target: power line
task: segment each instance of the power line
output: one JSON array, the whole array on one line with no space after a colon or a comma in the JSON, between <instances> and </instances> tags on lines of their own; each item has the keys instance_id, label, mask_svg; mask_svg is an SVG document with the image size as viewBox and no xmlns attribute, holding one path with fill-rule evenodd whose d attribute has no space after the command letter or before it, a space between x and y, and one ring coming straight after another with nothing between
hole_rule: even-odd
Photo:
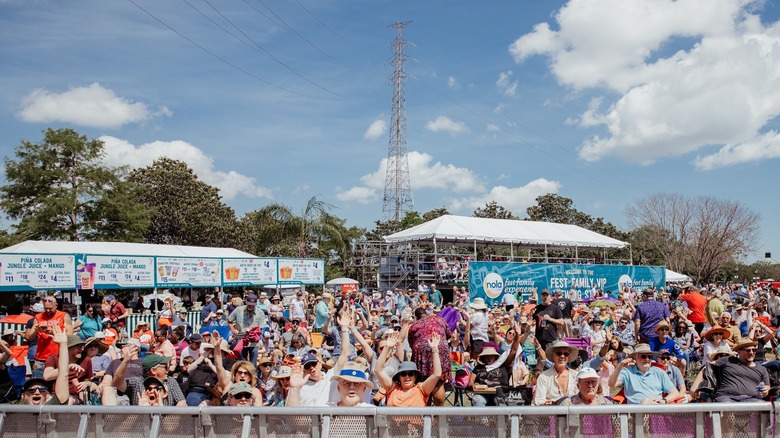
<instances>
[{"instance_id":1,"label":"power line","mask_svg":"<svg viewBox=\"0 0 780 438\"><path fill-rule=\"evenodd\" d=\"M215 53L204 47L166 23L138 4L133 0L127 0L132 4L158 22L190 43L213 57L246 75L251 77L277 89L296 95L304 97L325 100L337 100L329 98L311 95L295 91L289 89L273 83L258 76L234 64Z\"/></svg>"}]
</instances>

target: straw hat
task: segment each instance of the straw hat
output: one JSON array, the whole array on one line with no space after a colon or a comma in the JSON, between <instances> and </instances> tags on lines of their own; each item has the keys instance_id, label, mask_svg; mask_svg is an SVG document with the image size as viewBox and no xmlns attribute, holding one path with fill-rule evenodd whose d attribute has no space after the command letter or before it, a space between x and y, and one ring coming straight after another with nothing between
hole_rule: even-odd
<instances>
[{"instance_id":1,"label":"straw hat","mask_svg":"<svg viewBox=\"0 0 780 438\"><path fill-rule=\"evenodd\" d=\"M291 367L287 366L281 366L276 372L271 375L272 380L276 380L284 378L288 378L290 377L292 372Z\"/></svg>"},{"instance_id":2,"label":"straw hat","mask_svg":"<svg viewBox=\"0 0 780 438\"><path fill-rule=\"evenodd\" d=\"M732 350L726 343L719 345L714 351L710 353L708 357L711 362L716 360L716 356L723 354L725 354L729 356L733 356L735 354Z\"/></svg>"},{"instance_id":3,"label":"straw hat","mask_svg":"<svg viewBox=\"0 0 780 438\"><path fill-rule=\"evenodd\" d=\"M367 384L366 385L368 389L373 389L373 384L370 379L363 366L355 362L347 362L339 372L339 374L332 377L334 379Z\"/></svg>"},{"instance_id":4,"label":"straw hat","mask_svg":"<svg viewBox=\"0 0 780 438\"><path fill-rule=\"evenodd\" d=\"M481 359L487 356L493 356L500 357L500 355L496 350L495 348L491 346L487 346L486 348L485 346L477 358Z\"/></svg>"},{"instance_id":5,"label":"straw hat","mask_svg":"<svg viewBox=\"0 0 780 438\"><path fill-rule=\"evenodd\" d=\"M671 326L665 321L660 321L655 327L653 330L658 335L661 328L665 328L669 330L671 330Z\"/></svg>"},{"instance_id":6,"label":"straw hat","mask_svg":"<svg viewBox=\"0 0 780 438\"><path fill-rule=\"evenodd\" d=\"M553 357L555 350L564 349L568 349L570 354L569 353L568 361L569 363L575 361L578 357L578 349L572 346L566 342L561 340L555 340L545 351L546 356L549 360Z\"/></svg>"},{"instance_id":7,"label":"straw hat","mask_svg":"<svg viewBox=\"0 0 780 438\"><path fill-rule=\"evenodd\" d=\"M736 343L733 348L733 352L737 352L745 348L757 346L758 342L752 341L748 338L740 338Z\"/></svg>"},{"instance_id":8,"label":"straw hat","mask_svg":"<svg viewBox=\"0 0 780 438\"><path fill-rule=\"evenodd\" d=\"M634 349L633 353L630 354L630 357L634 358L638 355L645 354L649 354L655 357L659 354L656 352L652 351L648 344L642 344L637 344Z\"/></svg>"},{"instance_id":9,"label":"straw hat","mask_svg":"<svg viewBox=\"0 0 780 438\"><path fill-rule=\"evenodd\" d=\"M477 310L487 309L487 305L485 303L484 299L480 297L474 299L474 300L471 304L471 308Z\"/></svg>"},{"instance_id":10,"label":"straw hat","mask_svg":"<svg viewBox=\"0 0 780 438\"><path fill-rule=\"evenodd\" d=\"M94 337L89 337L85 342L85 350L87 349L93 344L97 345L99 353L99 354L103 354L108 350L108 346L102 342L101 342L100 338Z\"/></svg>"},{"instance_id":11,"label":"straw hat","mask_svg":"<svg viewBox=\"0 0 780 438\"><path fill-rule=\"evenodd\" d=\"M723 337L723 340L727 340L731 337L731 332L727 329L723 327L713 327L702 334L702 337L711 342L712 340L712 335L716 333L721 333Z\"/></svg>"}]
</instances>

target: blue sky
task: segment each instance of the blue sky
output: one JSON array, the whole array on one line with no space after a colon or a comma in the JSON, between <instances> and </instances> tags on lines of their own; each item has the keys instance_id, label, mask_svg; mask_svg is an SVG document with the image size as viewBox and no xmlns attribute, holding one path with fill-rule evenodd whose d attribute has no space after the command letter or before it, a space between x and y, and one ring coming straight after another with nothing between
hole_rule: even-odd
<instances>
[{"instance_id":1,"label":"blue sky","mask_svg":"<svg viewBox=\"0 0 780 438\"><path fill-rule=\"evenodd\" d=\"M406 93L407 137L415 210L422 212L441 207L466 216L493 199L521 217L539 194L554 193L573 199L578 209L627 228L624 207L653 193L668 192L740 201L763 215L761 241L750 258L761 258L767 250L780 259L776 170L780 148L776 117L780 108L780 11L774 2L738 0L402 1L366 0L175 0L75 1L0 0L0 153L10 157L21 139L39 142L43 128L69 127L107 142L107 163L144 167L163 154L188 162L203 180L220 188L225 200L239 215L277 201L299 210L311 196L321 195L349 225L369 227L382 216L382 196L392 96L389 81L393 22L412 21L405 29L408 55Z\"/></svg>"}]
</instances>

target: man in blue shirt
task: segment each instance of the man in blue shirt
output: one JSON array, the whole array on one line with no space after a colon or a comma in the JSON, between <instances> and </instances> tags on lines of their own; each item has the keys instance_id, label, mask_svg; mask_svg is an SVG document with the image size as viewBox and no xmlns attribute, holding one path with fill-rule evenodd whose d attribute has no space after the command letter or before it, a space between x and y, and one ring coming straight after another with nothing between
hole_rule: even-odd
<instances>
[{"instance_id":1,"label":"man in blue shirt","mask_svg":"<svg viewBox=\"0 0 780 438\"><path fill-rule=\"evenodd\" d=\"M652 365L653 360L657 354L651 350L647 344L638 344L630 357L620 362L608 380L610 387L623 387L625 396L628 404L642 404L655 403L664 404L679 397L679 392L665 371Z\"/></svg>"},{"instance_id":2,"label":"man in blue shirt","mask_svg":"<svg viewBox=\"0 0 780 438\"><path fill-rule=\"evenodd\" d=\"M654 329L662 320L668 322L670 315L669 307L665 304L654 300L654 291L651 289L644 289L643 294L644 302L638 305L634 317L634 325L637 344L642 343L646 343L655 336Z\"/></svg>"}]
</instances>

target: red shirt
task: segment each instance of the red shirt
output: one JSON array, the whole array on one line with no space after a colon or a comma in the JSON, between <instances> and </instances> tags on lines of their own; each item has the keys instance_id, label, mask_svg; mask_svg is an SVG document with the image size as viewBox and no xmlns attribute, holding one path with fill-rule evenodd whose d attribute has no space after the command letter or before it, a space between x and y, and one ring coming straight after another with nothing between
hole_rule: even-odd
<instances>
[{"instance_id":1,"label":"red shirt","mask_svg":"<svg viewBox=\"0 0 780 438\"><path fill-rule=\"evenodd\" d=\"M704 310L708 300L698 292L690 292L679 296L680 300L687 303L689 311L688 319L693 323L706 323L706 318Z\"/></svg>"},{"instance_id":2,"label":"red shirt","mask_svg":"<svg viewBox=\"0 0 780 438\"><path fill-rule=\"evenodd\" d=\"M50 318L45 311L35 315L35 319L40 330L38 330L37 337L37 348L35 356L35 360L44 361L51 355L56 355L59 351L59 346L54 342L50 333L50 327L59 326L63 332L65 329L65 319L70 317L66 312L60 311L56 311Z\"/></svg>"},{"instance_id":3,"label":"red shirt","mask_svg":"<svg viewBox=\"0 0 780 438\"><path fill-rule=\"evenodd\" d=\"M125 307L121 303L117 301L117 303L110 308L109 317L113 323L114 322L116 326L121 328L125 327L125 319L118 319L118 317L123 315L126 311Z\"/></svg>"}]
</instances>

